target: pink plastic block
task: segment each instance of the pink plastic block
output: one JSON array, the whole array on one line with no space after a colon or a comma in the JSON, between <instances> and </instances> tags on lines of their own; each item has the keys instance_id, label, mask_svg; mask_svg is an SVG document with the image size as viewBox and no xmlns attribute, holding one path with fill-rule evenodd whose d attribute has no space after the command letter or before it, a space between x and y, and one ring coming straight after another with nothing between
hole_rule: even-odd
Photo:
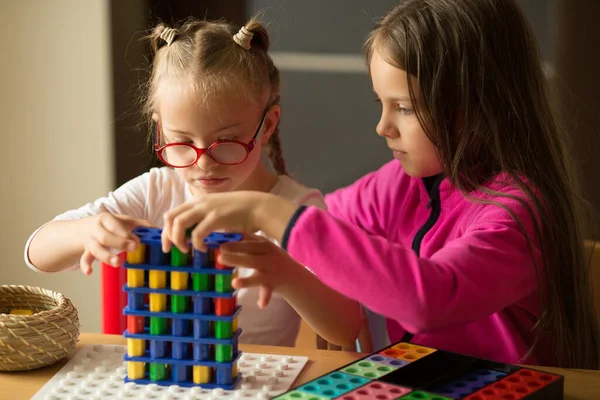
<instances>
[{"instance_id":1,"label":"pink plastic block","mask_svg":"<svg viewBox=\"0 0 600 400\"><path fill-rule=\"evenodd\" d=\"M369 400L373 399L382 400L391 400L396 399L410 392L410 389L380 382L372 382L340 397L337 399L346 400Z\"/></svg>"}]
</instances>

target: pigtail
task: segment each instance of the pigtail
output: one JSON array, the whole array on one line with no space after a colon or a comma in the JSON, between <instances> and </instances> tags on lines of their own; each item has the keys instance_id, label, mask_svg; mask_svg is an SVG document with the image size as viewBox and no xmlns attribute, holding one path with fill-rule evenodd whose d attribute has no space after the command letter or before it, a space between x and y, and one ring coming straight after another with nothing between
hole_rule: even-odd
<instances>
[{"instance_id":1,"label":"pigtail","mask_svg":"<svg viewBox=\"0 0 600 400\"><path fill-rule=\"evenodd\" d=\"M279 126L279 122L278 122L268 141L268 156L272 166L278 175L288 175L286 167L286 163L282 151ZM280 100L280 96L278 94L271 102L270 106L278 105Z\"/></svg>"}]
</instances>

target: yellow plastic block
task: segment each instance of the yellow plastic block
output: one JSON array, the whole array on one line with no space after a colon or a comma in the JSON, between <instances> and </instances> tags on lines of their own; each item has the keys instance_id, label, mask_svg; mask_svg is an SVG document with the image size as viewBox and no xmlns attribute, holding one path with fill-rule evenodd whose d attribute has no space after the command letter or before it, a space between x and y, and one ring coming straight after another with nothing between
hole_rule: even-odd
<instances>
[{"instance_id":1,"label":"yellow plastic block","mask_svg":"<svg viewBox=\"0 0 600 400\"><path fill-rule=\"evenodd\" d=\"M143 287L144 285L144 270L128 269L127 270L127 283L129 287Z\"/></svg>"},{"instance_id":2,"label":"yellow plastic block","mask_svg":"<svg viewBox=\"0 0 600 400\"><path fill-rule=\"evenodd\" d=\"M128 378L131 379L143 379L145 375L145 367L144 362L128 362L127 364Z\"/></svg>"},{"instance_id":3,"label":"yellow plastic block","mask_svg":"<svg viewBox=\"0 0 600 400\"><path fill-rule=\"evenodd\" d=\"M128 338L127 343L128 355L131 357L139 356L143 356L145 353L145 341L142 339L134 339Z\"/></svg>"},{"instance_id":4,"label":"yellow plastic block","mask_svg":"<svg viewBox=\"0 0 600 400\"><path fill-rule=\"evenodd\" d=\"M32 310L24 309L12 309L11 311L10 309L10 314L15 315L32 315L33 313L33 311Z\"/></svg>"},{"instance_id":5,"label":"yellow plastic block","mask_svg":"<svg viewBox=\"0 0 600 400\"><path fill-rule=\"evenodd\" d=\"M234 379L237 378L238 372L237 367L237 363L234 363L232 367L232 376Z\"/></svg>"},{"instance_id":6,"label":"yellow plastic block","mask_svg":"<svg viewBox=\"0 0 600 400\"><path fill-rule=\"evenodd\" d=\"M149 306L150 312L161 312L166 310L167 306L167 301L166 296L165 294L161 294L151 293L149 296Z\"/></svg>"},{"instance_id":7,"label":"yellow plastic block","mask_svg":"<svg viewBox=\"0 0 600 400\"><path fill-rule=\"evenodd\" d=\"M193 379L194 383L199 384L209 383L211 378L211 369L210 367L202 366L194 366L193 369Z\"/></svg>"},{"instance_id":8,"label":"yellow plastic block","mask_svg":"<svg viewBox=\"0 0 600 400\"><path fill-rule=\"evenodd\" d=\"M237 330L238 328L238 319L237 317L233 319L232 324L232 331L234 334Z\"/></svg>"},{"instance_id":9,"label":"yellow plastic block","mask_svg":"<svg viewBox=\"0 0 600 400\"><path fill-rule=\"evenodd\" d=\"M152 288L165 288L166 284L166 271L162 271L150 270L149 273L149 287Z\"/></svg>"},{"instance_id":10,"label":"yellow plastic block","mask_svg":"<svg viewBox=\"0 0 600 400\"><path fill-rule=\"evenodd\" d=\"M186 290L188 287L188 273L186 272L171 272L171 289L176 290Z\"/></svg>"},{"instance_id":11,"label":"yellow plastic block","mask_svg":"<svg viewBox=\"0 0 600 400\"><path fill-rule=\"evenodd\" d=\"M404 353L397 356L399 357L395 357L409 362L417 360L426 356L436 351L435 349L430 348L416 345L407 343L400 343L391 347L393 349L398 350Z\"/></svg>"},{"instance_id":12,"label":"yellow plastic block","mask_svg":"<svg viewBox=\"0 0 600 400\"><path fill-rule=\"evenodd\" d=\"M130 264L143 264L145 261L145 245L141 244L139 244L136 250L127 253L127 262Z\"/></svg>"}]
</instances>

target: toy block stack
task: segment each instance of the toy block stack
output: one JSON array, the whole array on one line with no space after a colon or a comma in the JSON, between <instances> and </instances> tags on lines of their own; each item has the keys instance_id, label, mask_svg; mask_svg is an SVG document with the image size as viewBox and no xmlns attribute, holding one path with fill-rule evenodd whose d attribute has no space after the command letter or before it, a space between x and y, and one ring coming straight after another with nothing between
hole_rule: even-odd
<instances>
[{"instance_id":1,"label":"toy block stack","mask_svg":"<svg viewBox=\"0 0 600 400\"><path fill-rule=\"evenodd\" d=\"M137 228L134 232L140 239L141 245L133 252L129 252L123 266L127 271L127 282L123 289L127 294L127 305L123 311L127 319L127 329L124 333L127 343L127 352L124 358L127 363L127 375L124 381L144 384L177 385L184 387L198 386L209 388L233 389L240 379L236 365L241 353L238 349L238 339L241 332L236 319L241 310L231 283L237 273L236 269L216 263L220 244L241 240L243 235L227 233L213 233L206 239L207 253L195 249L185 254L175 247L168 253L163 252L161 246L161 230L152 228Z\"/></svg>"}]
</instances>

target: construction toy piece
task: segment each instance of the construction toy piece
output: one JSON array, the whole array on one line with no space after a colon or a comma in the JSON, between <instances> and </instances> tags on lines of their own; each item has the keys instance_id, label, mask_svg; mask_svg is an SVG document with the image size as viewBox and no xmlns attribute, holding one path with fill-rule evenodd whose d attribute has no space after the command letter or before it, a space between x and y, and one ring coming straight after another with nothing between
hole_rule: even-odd
<instances>
[{"instance_id":1,"label":"construction toy piece","mask_svg":"<svg viewBox=\"0 0 600 400\"><path fill-rule=\"evenodd\" d=\"M11 315L33 315L33 311L32 310L24 309L11 309L10 312Z\"/></svg>"},{"instance_id":2,"label":"construction toy piece","mask_svg":"<svg viewBox=\"0 0 600 400\"><path fill-rule=\"evenodd\" d=\"M219 388L209 389L198 386L190 388L173 385L168 387L155 384L141 385L130 382L125 384L124 379L127 373L127 367L123 361L123 356L127 351L126 346L112 345L86 345L73 356L63 368L59 371L33 396L32 400L87 399L95 400L108 399L126 399L131 400L154 399L196 400L235 399L270 399L290 389L308 361L307 357L245 353L240 356L237 366L240 375L244 376L236 390L229 391Z\"/></svg>"},{"instance_id":3,"label":"construction toy piece","mask_svg":"<svg viewBox=\"0 0 600 400\"><path fill-rule=\"evenodd\" d=\"M297 399L320 400L369 400L373 399L390 400L452 400L457 399L480 400L563 400L564 380L562 376L509 364L499 363L404 342L398 342L383 349L307 383L291 391L279 395L276 399L287 400Z\"/></svg>"},{"instance_id":4,"label":"construction toy piece","mask_svg":"<svg viewBox=\"0 0 600 400\"><path fill-rule=\"evenodd\" d=\"M242 240L241 234L213 233L206 238L207 252L195 250L185 253L175 247L168 253L162 253L161 229L139 228L133 231L139 238L141 243L135 251L126 254L126 261L123 266L127 271L127 283L123 289L127 294L127 305L123 311L127 318L127 329L123 334L127 341L127 354L123 357L127 363L127 375L124 381L145 384L154 383L158 385L199 386L209 388L233 389L241 379L236 364L241 354L238 348L238 339L241 332L236 321L242 308L237 306L236 294L231 283L236 274L235 268L215 263L219 246L224 243Z\"/></svg>"}]
</instances>

